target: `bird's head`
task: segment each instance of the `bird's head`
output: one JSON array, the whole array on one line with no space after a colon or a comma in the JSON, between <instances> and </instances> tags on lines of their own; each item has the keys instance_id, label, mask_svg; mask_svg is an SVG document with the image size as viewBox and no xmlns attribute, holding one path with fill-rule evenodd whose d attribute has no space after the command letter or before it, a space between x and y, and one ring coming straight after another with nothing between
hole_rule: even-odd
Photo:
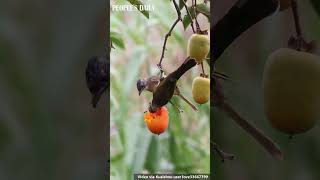
<instances>
[{"instance_id":1,"label":"bird's head","mask_svg":"<svg viewBox=\"0 0 320 180\"><path fill-rule=\"evenodd\" d=\"M148 107L149 112L154 113L158 110L158 107L154 106L153 103L150 103L149 105L149 109Z\"/></svg>"},{"instance_id":2,"label":"bird's head","mask_svg":"<svg viewBox=\"0 0 320 180\"><path fill-rule=\"evenodd\" d=\"M139 79L137 82L137 89L139 93L139 97L141 95L142 91L146 88L147 84L147 80L143 79Z\"/></svg>"}]
</instances>

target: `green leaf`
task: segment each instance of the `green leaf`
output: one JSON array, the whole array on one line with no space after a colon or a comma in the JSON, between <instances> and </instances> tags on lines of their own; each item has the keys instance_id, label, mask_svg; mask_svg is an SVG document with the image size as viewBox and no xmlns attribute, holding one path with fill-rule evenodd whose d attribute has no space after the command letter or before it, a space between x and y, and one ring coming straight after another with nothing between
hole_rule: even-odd
<instances>
[{"instance_id":1,"label":"green leaf","mask_svg":"<svg viewBox=\"0 0 320 180\"><path fill-rule=\"evenodd\" d=\"M110 37L113 44L114 45L122 49L125 49L125 45L123 39L119 33L114 32L110 32Z\"/></svg>"},{"instance_id":2,"label":"green leaf","mask_svg":"<svg viewBox=\"0 0 320 180\"><path fill-rule=\"evenodd\" d=\"M128 2L137 7L140 12L147 18L149 19L149 11L144 10L140 10L140 8L138 7L143 6L145 5L139 0L127 0Z\"/></svg>"},{"instance_id":3,"label":"green leaf","mask_svg":"<svg viewBox=\"0 0 320 180\"><path fill-rule=\"evenodd\" d=\"M202 14L208 18L208 21L210 21L210 10L208 6L206 4L202 3L203 4L198 4L197 7L197 11Z\"/></svg>"},{"instance_id":4,"label":"green leaf","mask_svg":"<svg viewBox=\"0 0 320 180\"><path fill-rule=\"evenodd\" d=\"M179 0L179 8L180 10L183 9L185 0Z\"/></svg>"},{"instance_id":5,"label":"green leaf","mask_svg":"<svg viewBox=\"0 0 320 180\"><path fill-rule=\"evenodd\" d=\"M207 17L208 21L210 21L210 11L209 7L205 6L207 5L203 3L202 4L198 4L197 7L197 15L201 13L202 14ZM190 24L191 24L191 20L188 14L186 14L183 19L183 21L182 19L183 24L185 31ZM195 11L194 7L190 7L192 6L188 7L188 9L190 13L192 19L194 20L195 18Z\"/></svg>"},{"instance_id":6,"label":"green leaf","mask_svg":"<svg viewBox=\"0 0 320 180\"><path fill-rule=\"evenodd\" d=\"M191 23L191 21L188 15L185 15L182 21L184 28L185 31L187 28Z\"/></svg>"},{"instance_id":7,"label":"green leaf","mask_svg":"<svg viewBox=\"0 0 320 180\"><path fill-rule=\"evenodd\" d=\"M320 16L320 1L318 0L310 0L312 5L313 5L314 8L318 15Z\"/></svg>"}]
</instances>

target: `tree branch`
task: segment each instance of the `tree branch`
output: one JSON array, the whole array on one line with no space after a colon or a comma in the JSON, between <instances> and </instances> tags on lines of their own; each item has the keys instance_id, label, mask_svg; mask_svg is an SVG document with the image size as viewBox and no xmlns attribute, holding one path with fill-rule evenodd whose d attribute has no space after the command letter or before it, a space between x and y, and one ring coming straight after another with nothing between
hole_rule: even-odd
<instances>
[{"instance_id":1,"label":"tree branch","mask_svg":"<svg viewBox=\"0 0 320 180\"><path fill-rule=\"evenodd\" d=\"M298 9L297 1L295 0L291 0L291 6L294 19L295 25L297 36L297 38L302 38L302 30L301 28L299 16Z\"/></svg>"},{"instance_id":2,"label":"tree branch","mask_svg":"<svg viewBox=\"0 0 320 180\"><path fill-rule=\"evenodd\" d=\"M166 45L169 35L170 37L173 30L179 21L182 21L180 9L179 11L179 7L175 0L172 0L172 1L177 12L178 17L177 18L173 25L172 26L169 31L165 36L165 38L162 50L161 56L158 64L157 65L160 70L161 74L161 78L163 73L162 65L162 61L164 57L164 53L166 49Z\"/></svg>"},{"instance_id":3,"label":"tree branch","mask_svg":"<svg viewBox=\"0 0 320 180\"><path fill-rule=\"evenodd\" d=\"M236 3L222 19L215 25L211 28L212 40L212 48L213 62L210 63L211 72L211 77L213 81L210 86L211 90L211 106L218 108L231 118L243 129L249 134L272 155L275 159L282 159L282 154L280 150L276 144L267 136L259 129L240 116L225 100L222 90L222 88L215 73L215 63L229 45L238 37L256 23L270 15L276 11L278 7L278 0L238 0Z\"/></svg>"},{"instance_id":4,"label":"tree branch","mask_svg":"<svg viewBox=\"0 0 320 180\"><path fill-rule=\"evenodd\" d=\"M196 29L197 33L201 32L200 26L197 19L197 12L198 14L197 9L197 0L194 0L194 6L192 7L194 7L195 21L196 25Z\"/></svg>"},{"instance_id":5,"label":"tree branch","mask_svg":"<svg viewBox=\"0 0 320 180\"><path fill-rule=\"evenodd\" d=\"M214 66L215 61L219 58L224 51L235 39L252 26L261 20L275 12L278 6L278 0L238 0L236 3L222 19L215 25L211 29L213 49L213 61L212 66Z\"/></svg>"},{"instance_id":6,"label":"tree branch","mask_svg":"<svg viewBox=\"0 0 320 180\"><path fill-rule=\"evenodd\" d=\"M262 146L276 159L282 160L282 153L277 144L272 141L272 139L265 135L263 132L248 121L240 116L239 113L234 110L234 108L225 101L225 98L222 92L222 88L219 82L216 78L213 78L212 89L213 87L211 94L213 98L211 98L211 105L218 108L227 115L233 120L243 129L250 135Z\"/></svg>"}]
</instances>

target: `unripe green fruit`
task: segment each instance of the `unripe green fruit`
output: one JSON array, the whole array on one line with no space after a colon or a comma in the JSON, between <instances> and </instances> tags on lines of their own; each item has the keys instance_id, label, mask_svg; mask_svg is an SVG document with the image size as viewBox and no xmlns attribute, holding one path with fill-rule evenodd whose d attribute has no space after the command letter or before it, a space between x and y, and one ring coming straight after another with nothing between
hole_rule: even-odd
<instances>
[{"instance_id":1,"label":"unripe green fruit","mask_svg":"<svg viewBox=\"0 0 320 180\"><path fill-rule=\"evenodd\" d=\"M282 11L289 8L291 5L291 0L279 0L280 6L280 11Z\"/></svg>"},{"instance_id":2,"label":"unripe green fruit","mask_svg":"<svg viewBox=\"0 0 320 180\"><path fill-rule=\"evenodd\" d=\"M276 51L270 55L266 64L264 71L263 80L264 102L264 106L266 115L273 127L285 133L291 134L291 135L305 132L314 127L316 120L320 119L320 57L306 52L302 52L290 49L284 48Z\"/></svg>"},{"instance_id":3,"label":"unripe green fruit","mask_svg":"<svg viewBox=\"0 0 320 180\"><path fill-rule=\"evenodd\" d=\"M198 34L194 34L189 38L187 51L187 55L195 59L197 63L201 63L207 56L209 52L210 48L210 41L207 35Z\"/></svg>"},{"instance_id":4,"label":"unripe green fruit","mask_svg":"<svg viewBox=\"0 0 320 180\"><path fill-rule=\"evenodd\" d=\"M193 98L197 103L202 104L207 103L210 98L210 79L199 76L194 79L192 85L192 92Z\"/></svg>"}]
</instances>

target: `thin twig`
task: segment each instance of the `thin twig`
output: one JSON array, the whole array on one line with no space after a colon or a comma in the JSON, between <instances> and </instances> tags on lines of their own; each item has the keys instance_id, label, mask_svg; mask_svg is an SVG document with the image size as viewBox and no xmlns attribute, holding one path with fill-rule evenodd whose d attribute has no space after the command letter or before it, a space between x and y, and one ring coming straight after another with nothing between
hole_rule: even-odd
<instances>
[{"instance_id":1,"label":"thin twig","mask_svg":"<svg viewBox=\"0 0 320 180\"><path fill-rule=\"evenodd\" d=\"M202 72L204 75L205 73L203 62L201 62L201 66Z\"/></svg>"},{"instance_id":2,"label":"thin twig","mask_svg":"<svg viewBox=\"0 0 320 180\"><path fill-rule=\"evenodd\" d=\"M297 36L293 42L295 42L295 49L299 51L303 48L306 47L308 47L305 49L308 49L310 45L305 41L302 35L302 30L299 17L298 9L298 5L296 0L291 0L291 7L294 19L295 27ZM291 45L290 43L289 46ZM290 40L292 40L291 38Z\"/></svg>"},{"instance_id":3,"label":"thin twig","mask_svg":"<svg viewBox=\"0 0 320 180\"><path fill-rule=\"evenodd\" d=\"M166 45L169 35L170 37L173 30L179 21L182 21L181 14L180 10L179 9L178 5L175 0L172 0L172 1L177 12L178 17L177 18L173 25L172 26L169 31L165 36L164 45L163 43L162 53L158 64L157 65L160 70L161 74L161 78L163 74L162 61L164 57L164 53L166 49Z\"/></svg>"},{"instance_id":4,"label":"thin twig","mask_svg":"<svg viewBox=\"0 0 320 180\"><path fill-rule=\"evenodd\" d=\"M227 81L232 82L231 78L228 76L222 73L220 73L216 71L215 70L212 74L211 78L221 79Z\"/></svg>"},{"instance_id":5,"label":"thin twig","mask_svg":"<svg viewBox=\"0 0 320 180\"><path fill-rule=\"evenodd\" d=\"M213 151L215 151L221 159L222 163L223 162L226 160L233 160L235 157L233 154L227 153L222 150L221 149L215 142L210 141L211 146L212 144Z\"/></svg>"},{"instance_id":6,"label":"thin twig","mask_svg":"<svg viewBox=\"0 0 320 180\"><path fill-rule=\"evenodd\" d=\"M310 53L314 52L314 51L316 47L315 41L308 42L304 39L302 31L302 27L300 22L298 8L298 4L297 0L291 0L291 7L294 20L295 27L296 33L296 37L292 36L290 38L288 41L288 47L300 51L312 52Z\"/></svg>"},{"instance_id":7,"label":"thin twig","mask_svg":"<svg viewBox=\"0 0 320 180\"><path fill-rule=\"evenodd\" d=\"M197 0L195 0L194 6L195 20L196 25L197 33L201 32L200 26L197 19L197 12L198 14L197 9Z\"/></svg>"},{"instance_id":8,"label":"thin twig","mask_svg":"<svg viewBox=\"0 0 320 180\"><path fill-rule=\"evenodd\" d=\"M222 110L232 119L243 129L249 134L261 145L267 150L270 154L273 157L278 160L282 160L282 153L280 149L272 140L272 139L265 135L263 132L248 121L240 116L233 108L233 107L226 103L219 107Z\"/></svg>"},{"instance_id":9,"label":"thin twig","mask_svg":"<svg viewBox=\"0 0 320 180\"><path fill-rule=\"evenodd\" d=\"M191 26L194 34L196 32L194 28L193 20L190 12L188 9L187 4L186 6L185 0L182 1L187 12L187 14L189 17L191 21Z\"/></svg>"},{"instance_id":10,"label":"thin twig","mask_svg":"<svg viewBox=\"0 0 320 180\"><path fill-rule=\"evenodd\" d=\"M297 1L295 0L291 0L291 5L294 18L295 26L298 39L299 38L303 37L302 36L302 32L299 18L298 9Z\"/></svg>"},{"instance_id":11,"label":"thin twig","mask_svg":"<svg viewBox=\"0 0 320 180\"><path fill-rule=\"evenodd\" d=\"M225 101L225 99L224 95L222 91L222 87L218 80L215 78L213 78L213 84L212 82L213 88L213 96L212 100L213 106L217 107L218 108L231 118L231 119L235 121L237 125L241 127L243 129L250 135L268 152L276 159L282 160L282 153L280 149L276 143L274 143L272 139L266 135L258 128L245 119L236 111L235 111L233 107Z\"/></svg>"}]
</instances>

